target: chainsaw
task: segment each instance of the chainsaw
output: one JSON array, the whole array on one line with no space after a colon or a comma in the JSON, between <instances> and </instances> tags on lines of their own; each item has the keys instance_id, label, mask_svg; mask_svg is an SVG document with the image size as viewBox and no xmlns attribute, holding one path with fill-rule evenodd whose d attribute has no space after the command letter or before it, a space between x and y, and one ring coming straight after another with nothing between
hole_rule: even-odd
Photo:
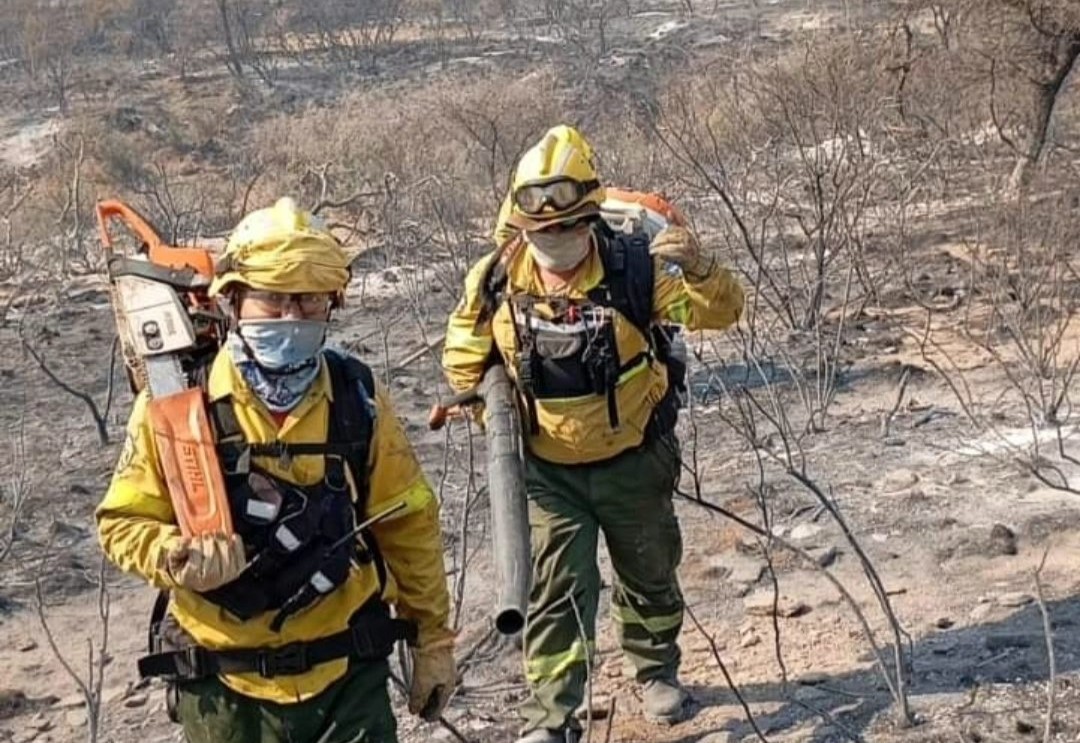
<instances>
[{"instance_id":1,"label":"chainsaw","mask_svg":"<svg viewBox=\"0 0 1080 743\"><path fill-rule=\"evenodd\" d=\"M145 392L149 398L148 413L165 479L182 534L233 533L224 480L206 410L200 381L224 340L228 321L207 293L215 270L212 251L203 247L173 247L164 242L150 223L131 207L119 201L103 201L96 208L100 237L104 248L110 295L129 383L134 393ZM122 250L111 229L118 221L137 245L131 250Z\"/></svg>"}]
</instances>

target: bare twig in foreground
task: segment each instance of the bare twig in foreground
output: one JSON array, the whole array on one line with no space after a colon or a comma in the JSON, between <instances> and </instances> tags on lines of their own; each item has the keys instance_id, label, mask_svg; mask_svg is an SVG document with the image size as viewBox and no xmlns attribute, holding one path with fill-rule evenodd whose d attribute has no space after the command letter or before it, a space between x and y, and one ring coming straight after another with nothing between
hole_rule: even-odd
<instances>
[{"instance_id":1,"label":"bare twig in foreground","mask_svg":"<svg viewBox=\"0 0 1080 743\"><path fill-rule=\"evenodd\" d=\"M87 743L96 743L101 722L102 696L104 685L105 668L109 660L108 650L110 615L110 598L106 583L106 563L103 556L99 571L98 602L98 612L101 623L101 636L99 645L96 649L92 639L87 636L87 670L85 678L77 672L59 648L46 618L45 603L40 576L35 578L36 608L38 619L52 653L67 674L75 683L86 704L87 716Z\"/></svg>"},{"instance_id":2,"label":"bare twig in foreground","mask_svg":"<svg viewBox=\"0 0 1080 743\"><path fill-rule=\"evenodd\" d=\"M1055 708L1056 674L1056 657L1054 649L1052 625L1048 610L1046 606L1041 578L1041 573L1045 565L1049 551L1048 546L1034 574L1037 603L1041 615L1048 658L1049 673L1047 685L1047 703L1043 739L1044 743L1050 743L1052 738L1053 720Z\"/></svg>"},{"instance_id":3,"label":"bare twig in foreground","mask_svg":"<svg viewBox=\"0 0 1080 743\"><path fill-rule=\"evenodd\" d=\"M685 611L698 631L710 646L711 652L719 667L730 689L742 707L748 721L761 743L770 743L759 726L743 695L735 683L723 661L714 638L705 630L696 617L691 608L687 605Z\"/></svg>"}]
</instances>

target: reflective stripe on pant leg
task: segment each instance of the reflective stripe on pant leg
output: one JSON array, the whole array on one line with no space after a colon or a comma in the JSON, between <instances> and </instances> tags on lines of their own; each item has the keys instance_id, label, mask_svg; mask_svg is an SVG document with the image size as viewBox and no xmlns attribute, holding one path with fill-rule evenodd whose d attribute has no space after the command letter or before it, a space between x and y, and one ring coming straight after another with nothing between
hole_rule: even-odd
<instances>
[{"instance_id":1,"label":"reflective stripe on pant leg","mask_svg":"<svg viewBox=\"0 0 1080 743\"><path fill-rule=\"evenodd\" d=\"M632 606L632 602L620 596L621 602L613 600L612 611L613 619L623 625L640 627L644 634L659 636L677 632L681 627L683 619L683 609L673 613L661 614L648 617L640 615Z\"/></svg>"},{"instance_id":2,"label":"reflective stripe on pant leg","mask_svg":"<svg viewBox=\"0 0 1080 743\"><path fill-rule=\"evenodd\" d=\"M529 657L526 661L526 678L531 685L536 685L560 678L572 669L575 664L585 664L589 657L595 654L595 643L591 641L587 643L577 638L566 651L549 655L537 655Z\"/></svg>"},{"instance_id":3,"label":"reflective stripe on pant leg","mask_svg":"<svg viewBox=\"0 0 1080 743\"><path fill-rule=\"evenodd\" d=\"M672 437L663 437L614 460L593 474L592 484L595 504L616 575L612 607L624 653L633 664L639 681L660 677L671 678L677 674L680 658L677 640L682 624L684 604L675 572L682 556L681 534L671 499L680 467L677 444Z\"/></svg>"},{"instance_id":4,"label":"reflective stripe on pant leg","mask_svg":"<svg viewBox=\"0 0 1080 743\"><path fill-rule=\"evenodd\" d=\"M588 653L594 648L595 622L600 583L596 559L598 527L594 516L582 497L587 476L582 468L565 467L530 459L526 467L533 562L533 578L525 636L525 666L532 696L521 708L526 730L578 725L573 713L584 697Z\"/></svg>"}]
</instances>

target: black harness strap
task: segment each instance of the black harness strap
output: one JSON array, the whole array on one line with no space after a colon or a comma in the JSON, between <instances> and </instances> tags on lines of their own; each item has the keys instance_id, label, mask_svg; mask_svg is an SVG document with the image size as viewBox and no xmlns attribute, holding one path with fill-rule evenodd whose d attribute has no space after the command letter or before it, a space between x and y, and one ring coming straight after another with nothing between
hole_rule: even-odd
<instances>
[{"instance_id":1,"label":"black harness strap","mask_svg":"<svg viewBox=\"0 0 1080 743\"><path fill-rule=\"evenodd\" d=\"M148 631L148 648L151 653L160 651L160 628L168 613L169 597L169 592L164 590L159 590L152 608L150 621Z\"/></svg>"},{"instance_id":2,"label":"black harness strap","mask_svg":"<svg viewBox=\"0 0 1080 743\"><path fill-rule=\"evenodd\" d=\"M368 518L369 479L368 474L370 446L374 433L374 418L367 406L374 408L375 394L375 380L370 368L361 362L351 357L328 353L326 356L334 398L328 440L331 445L344 444L350 448L340 454L349 469L356 489L354 507L356 522L360 523ZM373 561L378 576L381 596L387 584L387 568L371 529L366 529L359 535L365 548L359 552L361 559Z\"/></svg>"},{"instance_id":3,"label":"black harness strap","mask_svg":"<svg viewBox=\"0 0 1080 743\"><path fill-rule=\"evenodd\" d=\"M642 232L627 235L614 233L603 223L599 229L599 253L604 271L604 281L589 292L589 298L594 302L614 309L624 316L648 339L653 320L654 263L649 251L648 236Z\"/></svg>"},{"instance_id":4,"label":"black harness strap","mask_svg":"<svg viewBox=\"0 0 1080 743\"><path fill-rule=\"evenodd\" d=\"M403 639L414 645L417 635L416 628L411 622L373 614L356 623L347 630L312 641L292 643L278 648L264 649L209 650L197 645L191 645L179 650L152 653L139 659L138 668L141 677L159 676L184 680L194 680L215 675L257 672L264 678L302 674L319 664L340 658L347 658L358 661L373 660L385 658L395 642Z\"/></svg>"},{"instance_id":5,"label":"black harness strap","mask_svg":"<svg viewBox=\"0 0 1080 743\"><path fill-rule=\"evenodd\" d=\"M643 335L651 350L638 355L618 367L616 378L606 380L605 389L597 391L605 396L610 426L614 429L620 425L618 406L618 382L622 375L644 361L656 357L652 351L653 301L655 270L653 259L649 252L649 237L643 230L629 235L615 233L602 219L595 227L604 277L601 283L588 292L588 299L595 304L613 309L629 320ZM518 320L513 316L512 321L516 334L519 357L517 387L524 400L531 433L537 436L539 429L536 413L536 399L530 387L534 370L535 349L529 328L523 333L518 332ZM499 259L501 252L496 250L481 279L481 310L477 324L488 323L500 305L507 301L508 274L505 262ZM608 326L607 342L611 351L618 353L613 326ZM511 299L511 311L516 313Z\"/></svg>"}]
</instances>

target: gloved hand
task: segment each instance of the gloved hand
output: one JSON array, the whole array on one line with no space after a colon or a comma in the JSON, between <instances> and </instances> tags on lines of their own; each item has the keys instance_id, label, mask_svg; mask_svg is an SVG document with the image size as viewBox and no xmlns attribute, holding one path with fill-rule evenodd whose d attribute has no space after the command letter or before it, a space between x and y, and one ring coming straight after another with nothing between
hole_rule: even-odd
<instances>
[{"instance_id":1,"label":"gloved hand","mask_svg":"<svg viewBox=\"0 0 1080 743\"><path fill-rule=\"evenodd\" d=\"M167 548L164 557L166 571L179 586L197 592L206 592L222 586L236 579L247 566L245 548L239 535L208 534L191 537L181 537Z\"/></svg>"},{"instance_id":2,"label":"gloved hand","mask_svg":"<svg viewBox=\"0 0 1080 743\"><path fill-rule=\"evenodd\" d=\"M435 721L439 718L456 686L457 680L453 636L426 644L412 650L413 668L408 703L410 713L418 715L423 719L430 722Z\"/></svg>"},{"instance_id":3,"label":"gloved hand","mask_svg":"<svg viewBox=\"0 0 1080 743\"><path fill-rule=\"evenodd\" d=\"M702 278L710 274L714 266L714 258L703 255L700 244L694 235L686 228L673 225L662 230L653 240L650 245L650 254L680 266L685 274L692 278Z\"/></svg>"}]
</instances>

